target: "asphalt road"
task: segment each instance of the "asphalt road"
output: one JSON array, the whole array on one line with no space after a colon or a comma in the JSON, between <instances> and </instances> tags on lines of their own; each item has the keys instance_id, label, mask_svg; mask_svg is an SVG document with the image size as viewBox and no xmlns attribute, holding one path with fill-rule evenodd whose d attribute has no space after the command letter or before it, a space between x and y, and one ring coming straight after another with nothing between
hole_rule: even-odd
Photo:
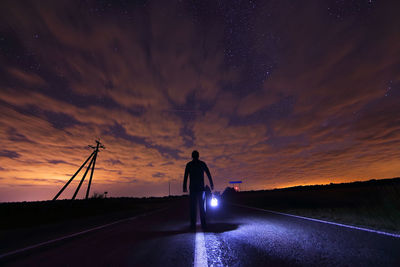
<instances>
[{"instance_id":1,"label":"asphalt road","mask_svg":"<svg viewBox=\"0 0 400 267\"><path fill-rule=\"evenodd\" d=\"M164 210L132 220L128 220L81 235L1 259L0 266L170 266L327 266L400 266L400 238L353 229L240 207L225 205L209 212L209 229L203 233L199 228L196 233L189 230L188 202L178 202Z\"/></svg>"}]
</instances>

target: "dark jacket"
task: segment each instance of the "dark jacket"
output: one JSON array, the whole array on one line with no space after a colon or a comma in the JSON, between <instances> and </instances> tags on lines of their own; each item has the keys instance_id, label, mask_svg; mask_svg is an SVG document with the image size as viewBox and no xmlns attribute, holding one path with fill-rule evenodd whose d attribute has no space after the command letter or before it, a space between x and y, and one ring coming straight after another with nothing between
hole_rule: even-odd
<instances>
[{"instance_id":1,"label":"dark jacket","mask_svg":"<svg viewBox=\"0 0 400 267\"><path fill-rule=\"evenodd\" d=\"M209 170L207 166L202 160L193 160L189 162L188 162L185 169L184 180L183 189L187 188L187 179L189 175L190 177L190 183L189 188L191 192L200 191L204 191L204 171L207 174L211 187L213 187L213 183L211 175Z\"/></svg>"}]
</instances>

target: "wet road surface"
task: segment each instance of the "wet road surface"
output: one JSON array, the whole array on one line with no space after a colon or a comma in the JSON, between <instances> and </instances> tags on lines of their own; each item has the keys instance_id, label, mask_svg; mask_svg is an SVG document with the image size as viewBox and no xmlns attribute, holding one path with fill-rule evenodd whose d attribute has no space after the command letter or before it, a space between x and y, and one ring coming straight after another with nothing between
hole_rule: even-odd
<instances>
[{"instance_id":1,"label":"wet road surface","mask_svg":"<svg viewBox=\"0 0 400 267\"><path fill-rule=\"evenodd\" d=\"M261 211L229 205L220 206L213 210L209 209L207 230L202 232L199 226L196 232L189 231L189 221L188 204L185 200L173 204L167 209L134 219L125 221L71 238L1 259L0 266L318 266L400 266L400 238L352 229Z\"/></svg>"}]
</instances>

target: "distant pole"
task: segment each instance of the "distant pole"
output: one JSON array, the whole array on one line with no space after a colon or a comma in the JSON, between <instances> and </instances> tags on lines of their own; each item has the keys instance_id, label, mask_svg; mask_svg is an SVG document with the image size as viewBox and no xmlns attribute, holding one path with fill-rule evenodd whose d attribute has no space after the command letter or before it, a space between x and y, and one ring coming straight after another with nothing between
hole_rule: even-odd
<instances>
[{"instance_id":1,"label":"distant pole","mask_svg":"<svg viewBox=\"0 0 400 267\"><path fill-rule=\"evenodd\" d=\"M168 184L169 184L169 197L171 195L170 192L170 180Z\"/></svg>"},{"instance_id":2,"label":"distant pole","mask_svg":"<svg viewBox=\"0 0 400 267\"><path fill-rule=\"evenodd\" d=\"M53 201L57 199L59 196L71 182L84 166L92 157L95 153L95 150L86 160L80 167L76 172L70 179L56 195L53 199Z\"/></svg>"}]
</instances>

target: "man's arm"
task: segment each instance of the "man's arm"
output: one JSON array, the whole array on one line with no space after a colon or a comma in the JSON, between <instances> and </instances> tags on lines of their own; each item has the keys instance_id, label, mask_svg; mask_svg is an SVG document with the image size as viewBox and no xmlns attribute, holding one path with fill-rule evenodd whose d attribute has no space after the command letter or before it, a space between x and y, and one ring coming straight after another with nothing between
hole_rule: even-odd
<instances>
[{"instance_id":1,"label":"man's arm","mask_svg":"<svg viewBox=\"0 0 400 267\"><path fill-rule=\"evenodd\" d=\"M208 177L210 183L211 189L212 191L214 188L212 177L210 172L205 162L204 164L204 169Z\"/></svg>"},{"instance_id":2,"label":"man's arm","mask_svg":"<svg viewBox=\"0 0 400 267\"><path fill-rule=\"evenodd\" d=\"M188 169L188 165L186 165L185 170L184 177L183 188L183 192L187 192L187 186L188 172L189 174Z\"/></svg>"}]
</instances>

